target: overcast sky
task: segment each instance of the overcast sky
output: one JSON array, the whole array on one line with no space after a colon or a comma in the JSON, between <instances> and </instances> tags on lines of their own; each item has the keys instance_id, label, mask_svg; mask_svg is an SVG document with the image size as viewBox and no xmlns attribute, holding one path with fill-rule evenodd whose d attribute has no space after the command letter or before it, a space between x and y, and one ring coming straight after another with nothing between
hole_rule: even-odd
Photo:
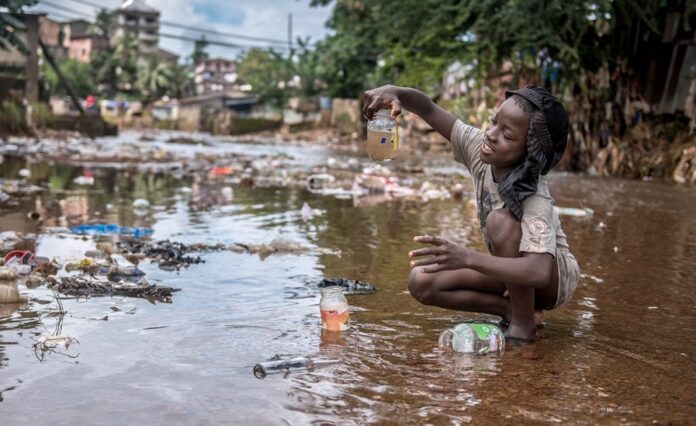
<instances>
[{"instance_id":1,"label":"overcast sky","mask_svg":"<svg viewBox=\"0 0 696 426\"><path fill-rule=\"evenodd\" d=\"M332 6L313 8L309 6L310 0L145 0L146 4L160 10L160 20L212 31L216 31L286 41L288 37L288 14L292 14L293 39L310 37L311 42L316 42L328 34L325 24L330 15ZM121 0L45 0L40 0L38 5L29 10L47 12L49 16L63 22L69 18L92 18L98 9L90 4L98 4L111 10L123 4ZM178 54L182 57L187 57L193 49L193 43L160 36L160 47ZM160 33L193 38L199 38L202 33L161 24ZM267 43L246 40L233 37L205 34L209 40L216 40L238 45L267 45ZM214 57L235 58L241 49L210 45L208 51Z\"/></svg>"}]
</instances>

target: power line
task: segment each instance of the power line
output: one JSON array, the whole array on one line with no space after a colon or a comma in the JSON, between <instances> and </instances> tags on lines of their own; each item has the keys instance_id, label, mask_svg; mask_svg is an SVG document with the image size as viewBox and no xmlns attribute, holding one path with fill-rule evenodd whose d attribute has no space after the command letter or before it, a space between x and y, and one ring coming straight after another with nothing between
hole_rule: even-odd
<instances>
[{"instance_id":1,"label":"power line","mask_svg":"<svg viewBox=\"0 0 696 426\"><path fill-rule=\"evenodd\" d=\"M205 39L206 43L212 45L216 45L226 47L243 49L252 48L257 48L288 49L288 48L285 44L278 46L248 45L233 44L233 43L209 39ZM68 12L84 18L92 19L93 17L86 12L80 11L75 9L69 8L55 4L49 1L42 1L42 3L50 7L55 7L60 9L60 12L47 12L50 13L58 13L63 16L63 19L75 19L75 16L70 16L62 12ZM175 39L194 42L200 41L200 39L159 32L160 37Z\"/></svg>"},{"instance_id":2,"label":"power line","mask_svg":"<svg viewBox=\"0 0 696 426\"><path fill-rule=\"evenodd\" d=\"M167 26L194 31L204 34L208 34L227 37L236 38L252 41L264 42L272 44L280 44L284 45L288 42L284 40L250 36L240 34L200 28L163 20L160 20L160 25ZM95 3L85 0L70 0L72 2L101 9L105 9L103 5L99 5Z\"/></svg>"},{"instance_id":3,"label":"power line","mask_svg":"<svg viewBox=\"0 0 696 426\"><path fill-rule=\"evenodd\" d=\"M222 41L205 39L209 45L214 45L231 48L238 49L261 48L268 48L268 46L247 45L237 44ZM193 42L197 42L201 39L159 32L159 36L161 37ZM62 12L43 12L41 13L55 14L60 15L62 19L74 20L76 16L72 16ZM276 47L274 46L270 49L288 49L288 46L280 46ZM79 16L83 16L87 17L85 12L79 12ZM73 10L69 13L78 14L77 10Z\"/></svg>"},{"instance_id":4,"label":"power line","mask_svg":"<svg viewBox=\"0 0 696 426\"><path fill-rule=\"evenodd\" d=\"M287 50L288 46L283 41L283 45L274 46L254 45L246 45L238 44L206 38L205 40L209 45L213 45L236 49L248 49L252 48L276 50ZM50 7L54 7L59 8L60 14L67 18L63 19L76 19L76 16L70 16L65 13L68 9L71 13L78 15L79 18L93 19L94 17L90 16L88 12L80 11L70 8L66 8L61 5L57 5L49 1L42 0L40 4L44 3ZM159 37L174 39L191 42L197 42L201 39L159 32ZM376 59L371 54L375 51L371 49L360 52L360 56L353 56L357 59L372 60ZM59 13L57 12L47 12L50 13Z\"/></svg>"}]
</instances>

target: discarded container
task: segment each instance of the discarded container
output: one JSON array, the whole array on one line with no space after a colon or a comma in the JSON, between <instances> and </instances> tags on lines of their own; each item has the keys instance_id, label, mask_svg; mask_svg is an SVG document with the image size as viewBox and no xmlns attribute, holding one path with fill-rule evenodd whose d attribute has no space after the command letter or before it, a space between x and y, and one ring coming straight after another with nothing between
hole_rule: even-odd
<instances>
[{"instance_id":1,"label":"discarded container","mask_svg":"<svg viewBox=\"0 0 696 426\"><path fill-rule=\"evenodd\" d=\"M382 109L377 112L372 120L367 123L367 148L370 159L374 161L389 161L396 157L398 153L398 129L396 123L390 116L390 111L386 109Z\"/></svg>"},{"instance_id":2,"label":"discarded container","mask_svg":"<svg viewBox=\"0 0 696 426\"><path fill-rule=\"evenodd\" d=\"M502 331L498 326L487 323L463 323L444 331L440 335L438 344L442 348L451 350L460 353L466 353L483 355L492 352L500 352L504 351L505 345L505 339Z\"/></svg>"},{"instance_id":3,"label":"discarded container","mask_svg":"<svg viewBox=\"0 0 696 426\"><path fill-rule=\"evenodd\" d=\"M0 283L0 304L7 303L19 303L26 302L27 298L19 293L15 285L6 283Z\"/></svg>"},{"instance_id":4,"label":"discarded container","mask_svg":"<svg viewBox=\"0 0 696 426\"><path fill-rule=\"evenodd\" d=\"M34 254L30 251L26 250L12 250L7 253L3 256L3 261L5 265L9 265L12 259L20 264L26 265L35 264L34 258Z\"/></svg>"},{"instance_id":5,"label":"discarded container","mask_svg":"<svg viewBox=\"0 0 696 426\"><path fill-rule=\"evenodd\" d=\"M123 256L119 254L111 254L111 259L114 265L114 272L121 275L130 276L141 276L146 274L142 271L135 265L129 261Z\"/></svg>"},{"instance_id":6,"label":"discarded container","mask_svg":"<svg viewBox=\"0 0 696 426\"><path fill-rule=\"evenodd\" d=\"M151 206L150 205L149 201L145 199L137 199L133 201L132 207L135 209L147 209Z\"/></svg>"},{"instance_id":7,"label":"discarded container","mask_svg":"<svg viewBox=\"0 0 696 426\"><path fill-rule=\"evenodd\" d=\"M297 357L295 358L274 360L258 363L253 368L253 373L258 379L262 379L271 374L275 374L284 373L292 371L305 370L319 368L326 366L338 364L340 360L328 359L323 360L317 359L312 359L305 357Z\"/></svg>"},{"instance_id":8,"label":"discarded container","mask_svg":"<svg viewBox=\"0 0 696 426\"><path fill-rule=\"evenodd\" d=\"M148 228L143 228L121 227L115 224L86 224L70 227L70 232L81 235L109 235L120 234L131 235L138 238L151 235L154 231Z\"/></svg>"},{"instance_id":9,"label":"discarded container","mask_svg":"<svg viewBox=\"0 0 696 426\"><path fill-rule=\"evenodd\" d=\"M93 176L79 176L75 178L74 177L73 182L74 184L84 186L89 186L94 185L94 181L95 181Z\"/></svg>"},{"instance_id":10,"label":"discarded container","mask_svg":"<svg viewBox=\"0 0 696 426\"><path fill-rule=\"evenodd\" d=\"M343 331L348 328L349 312L349 305L343 293L342 287L338 286L330 286L322 289L321 294L320 307L322 326L325 329L331 331Z\"/></svg>"},{"instance_id":11,"label":"discarded container","mask_svg":"<svg viewBox=\"0 0 696 426\"><path fill-rule=\"evenodd\" d=\"M588 208L584 208L580 209L576 208L558 207L553 207L559 215L571 216L576 217L592 217L594 213L593 209Z\"/></svg>"},{"instance_id":12,"label":"discarded container","mask_svg":"<svg viewBox=\"0 0 696 426\"><path fill-rule=\"evenodd\" d=\"M42 232L46 234L54 234L71 233L70 229L66 227L42 227Z\"/></svg>"},{"instance_id":13,"label":"discarded container","mask_svg":"<svg viewBox=\"0 0 696 426\"><path fill-rule=\"evenodd\" d=\"M17 277L17 273L13 268L5 266L1 266L0 269L0 283L6 282L13 283L14 283Z\"/></svg>"}]
</instances>

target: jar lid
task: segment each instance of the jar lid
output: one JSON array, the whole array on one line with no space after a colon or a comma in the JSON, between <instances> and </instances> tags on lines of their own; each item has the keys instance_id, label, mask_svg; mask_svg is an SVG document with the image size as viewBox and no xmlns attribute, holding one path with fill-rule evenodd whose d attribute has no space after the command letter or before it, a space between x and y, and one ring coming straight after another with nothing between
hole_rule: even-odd
<instances>
[{"instance_id":1,"label":"jar lid","mask_svg":"<svg viewBox=\"0 0 696 426\"><path fill-rule=\"evenodd\" d=\"M375 117L382 117L391 118L390 116L391 110L389 109L380 109L375 113Z\"/></svg>"}]
</instances>

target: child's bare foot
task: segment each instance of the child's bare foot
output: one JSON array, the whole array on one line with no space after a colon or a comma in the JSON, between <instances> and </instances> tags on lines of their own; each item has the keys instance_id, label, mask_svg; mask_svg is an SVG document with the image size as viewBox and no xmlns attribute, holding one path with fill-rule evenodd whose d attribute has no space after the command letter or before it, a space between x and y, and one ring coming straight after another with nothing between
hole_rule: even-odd
<instances>
[{"instance_id":1,"label":"child's bare foot","mask_svg":"<svg viewBox=\"0 0 696 426\"><path fill-rule=\"evenodd\" d=\"M535 310L534 314L534 318L535 324L538 327L543 327L544 315L544 311L542 310ZM498 324L501 328L506 329L510 326L510 317L503 317L498 323Z\"/></svg>"},{"instance_id":2,"label":"child's bare foot","mask_svg":"<svg viewBox=\"0 0 696 426\"><path fill-rule=\"evenodd\" d=\"M533 342L536 338L536 325L520 325L512 323L504 333L506 340L519 343L522 342Z\"/></svg>"},{"instance_id":3,"label":"child's bare foot","mask_svg":"<svg viewBox=\"0 0 696 426\"><path fill-rule=\"evenodd\" d=\"M544 310L535 310L534 314L534 318L535 324L538 327L543 327L544 314Z\"/></svg>"}]
</instances>

